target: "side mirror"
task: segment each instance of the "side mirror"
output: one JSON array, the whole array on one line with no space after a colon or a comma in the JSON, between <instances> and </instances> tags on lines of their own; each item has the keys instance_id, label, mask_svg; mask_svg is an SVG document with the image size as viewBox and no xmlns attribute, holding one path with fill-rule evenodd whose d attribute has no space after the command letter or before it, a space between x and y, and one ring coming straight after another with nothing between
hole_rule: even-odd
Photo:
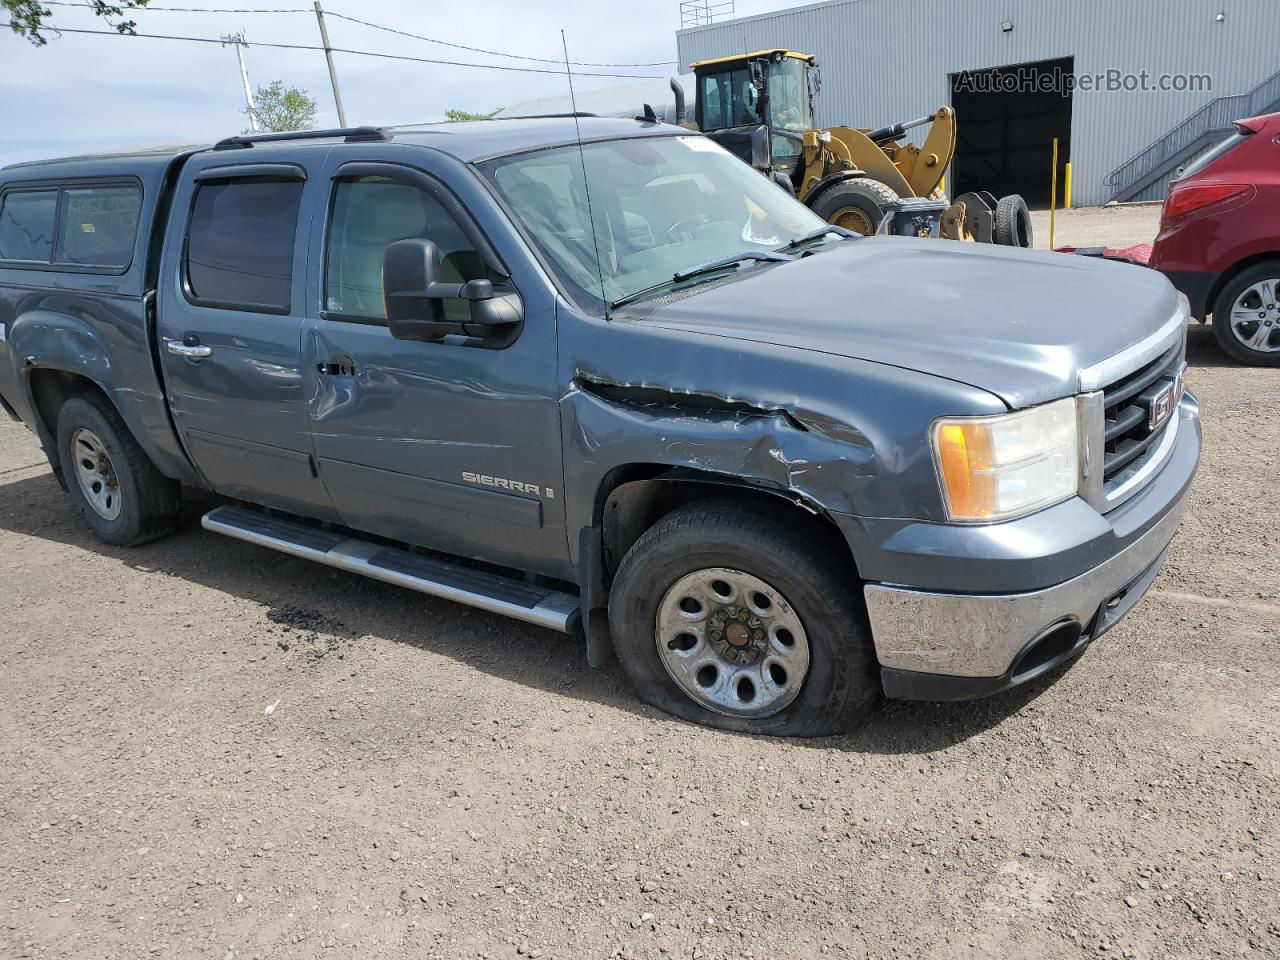
<instances>
[{"instance_id":1,"label":"side mirror","mask_svg":"<svg viewBox=\"0 0 1280 960\"><path fill-rule=\"evenodd\" d=\"M780 171L774 171L772 174L773 181L790 196L795 196L794 188L790 178L784 173Z\"/></svg>"},{"instance_id":2,"label":"side mirror","mask_svg":"<svg viewBox=\"0 0 1280 960\"><path fill-rule=\"evenodd\" d=\"M384 304L391 334L395 339L433 342L450 335L489 337L518 325L523 318L519 297L515 294L495 295L492 280L476 279L460 282L443 282L439 280L441 258L437 246L427 239L413 238L392 243L385 252L382 273ZM450 320L446 314L446 303L449 299L469 302L469 318L465 321Z\"/></svg>"}]
</instances>

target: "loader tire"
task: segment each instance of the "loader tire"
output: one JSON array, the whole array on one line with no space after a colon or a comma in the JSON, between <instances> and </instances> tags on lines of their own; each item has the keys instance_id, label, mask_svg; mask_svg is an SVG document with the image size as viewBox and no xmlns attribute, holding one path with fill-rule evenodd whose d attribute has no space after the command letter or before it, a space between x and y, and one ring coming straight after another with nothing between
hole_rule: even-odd
<instances>
[{"instance_id":1,"label":"loader tire","mask_svg":"<svg viewBox=\"0 0 1280 960\"><path fill-rule=\"evenodd\" d=\"M898 202L900 198L896 191L881 182L867 178L855 178L842 181L823 191L811 205L814 212L829 223L866 235L875 235L889 207Z\"/></svg>"},{"instance_id":2,"label":"loader tire","mask_svg":"<svg viewBox=\"0 0 1280 960\"><path fill-rule=\"evenodd\" d=\"M1033 229L1028 206L1021 195L1011 194L999 199L996 208L994 224L994 239L997 244L1025 248L1033 247Z\"/></svg>"}]
</instances>

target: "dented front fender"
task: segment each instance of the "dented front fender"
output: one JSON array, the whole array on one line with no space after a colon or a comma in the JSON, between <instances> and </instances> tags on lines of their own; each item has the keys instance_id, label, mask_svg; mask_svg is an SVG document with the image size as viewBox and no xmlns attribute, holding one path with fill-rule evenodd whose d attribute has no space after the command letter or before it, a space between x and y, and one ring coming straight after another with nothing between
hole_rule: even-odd
<instances>
[{"instance_id":1,"label":"dented front fender","mask_svg":"<svg viewBox=\"0 0 1280 960\"><path fill-rule=\"evenodd\" d=\"M641 319L599 320L563 310L560 325L566 390L560 400L570 529L591 525L609 476L633 463L686 468L782 493L832 514L945 520L928 440L929 424L941 415L998 413L1007 408L996 396L967 384L886 365L807 350L664 328Z\"/></svg>"}]
</instances>

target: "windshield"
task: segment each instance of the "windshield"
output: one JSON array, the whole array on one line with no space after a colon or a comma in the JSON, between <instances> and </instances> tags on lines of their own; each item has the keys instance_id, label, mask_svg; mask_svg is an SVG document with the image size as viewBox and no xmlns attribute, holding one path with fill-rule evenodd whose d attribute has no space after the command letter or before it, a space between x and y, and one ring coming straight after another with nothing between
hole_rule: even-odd
<instances>
[{"instance_id":1,"label":"windshield","mask_svg":"<svg viewBox=\"0 0 1280 960\"><path fill-rule=\"evenodd\" d=\"M773 139L773 154L775 158L795 156L802 152L802 141L796 136L813 127L805 62L791 57L787 57L779 61L771 61L768 66L768 124L775 132ZM790 131L794 136L780 135L775 131Z\"/></svg>"},{"instance_id":2,"label":"windshield","mask_svg":"<svg viewBox=\"0 0 1280 960\"><path fill-rule=\"evenodd\" d=\"M749 166L703 136L666 136L605 141L507 157L486 163L481 168L526 228L533 241L573 291L614 303L664 281L672 281L675 274L720 258L774 250L823 226L824 221ZM585 166L595 229L593 237L583 176Z\"/></svg>"}]
</instances>

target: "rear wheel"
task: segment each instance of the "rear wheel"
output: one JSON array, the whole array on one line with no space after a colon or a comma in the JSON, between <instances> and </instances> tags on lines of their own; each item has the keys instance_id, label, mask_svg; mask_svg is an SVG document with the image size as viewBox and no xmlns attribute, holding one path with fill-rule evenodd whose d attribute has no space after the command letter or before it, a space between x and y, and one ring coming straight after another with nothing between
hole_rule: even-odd
<instances>
[{"instance_id":1,"label":"rear wheel","mask_svg":"<svg viewBox=\"0 0 1280 960\"><path fill-rule=\"evenodd\" d=\"M721 729L782 736L824 736L848 730L872 708L880 692L876 662L855 572L825 532L778 511L753 509L728 499L694 503L671 512L643 535L625 556L616 576L609 605L611 633L622 664L642 699L682 718Z\"/></svg>"},{"instance_id":2,"label":"rear wheel","mask_svg":"<svg viewBox=\"0 0 1280 960\"><path fill-rule=\"evenodd\" d=\"M1215 337L1225 352L1241 363L1263 366L1280 366L1280 259L1256 265L1243 271L1223 288L1214 305L1212 326Z\"/></svg>"},{"instance_id":3,"label":"rear wheel","mask_svg":"<svg viewBox=\"0 0 1280 960\"><path fill-rule=\"evenodd\" d=\"M130 546L142 544L171 532L177 525L180 507L180 485L160 474L130 433L117 412L104 398L91 394L66 400L58 414L57 433L59 456L66 485L94 533L109 544Z\"/></svg>"},{"instance_id":4,"label":"rear wheel","mask_svg":"<svg viewBox=\"0 0 1280 960\"><path fill-rule=\"evenodd\" d=\"M899 195L884 183L866 178L856 178L842 181L823 191L811 206L814 212L829 223L866 235L875 234L890 207L899 201Z\"/></svg>"},{"instance_id":5,"label":"rear wheel","mask_svg":"<svg viewBox=\"0 0 1280 960\"><path fill-rule=\"evenodd\" d=\"M998 199L996 207L993 233L996 244L1025 248L1030 248L1033 244L1033 231L1029 209L1022 195L1012 194Z\"/></svg>"}]
</instances>

